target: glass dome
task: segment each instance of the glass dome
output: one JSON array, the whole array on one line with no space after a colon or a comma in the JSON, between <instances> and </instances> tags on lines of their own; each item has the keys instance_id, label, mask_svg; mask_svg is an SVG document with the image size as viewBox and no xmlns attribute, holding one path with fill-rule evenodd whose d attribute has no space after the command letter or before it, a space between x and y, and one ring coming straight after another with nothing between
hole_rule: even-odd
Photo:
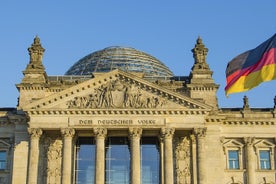
<instances>
[{"instance_id":1,"label":"glass dome","mask_svg":"<svg viewBox=\"0 0 276 184\"><path fill-rule=\"evenodd\" d=\"M99 51L94 52L88 55L81 59L72 66L64 75L90 75L96 72L108 72L115 69L119 69L128 72L144 72L145 76L158 77L172 77L173 73L169 69L169 68L160 61L154 57L150 55L132 48L125 47L121 47L115 46L117 47L109 47Z\"/></svg>"}]
</instances>

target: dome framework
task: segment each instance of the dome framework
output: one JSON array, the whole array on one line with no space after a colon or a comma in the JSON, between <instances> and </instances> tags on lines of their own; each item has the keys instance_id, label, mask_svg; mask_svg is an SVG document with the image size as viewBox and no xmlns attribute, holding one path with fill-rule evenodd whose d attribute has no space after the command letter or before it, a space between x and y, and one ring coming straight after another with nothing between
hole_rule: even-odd
<instances>
[{"instance_id":1,"label":"dome framework","mask_svg":"<svg viewBox=\"0 0 276 184\"><path fill-rule=\"evenodd\" d=\"M160 61L154 57L150 55L132 48L126 47L121 47L118 46L114 47L109 47L99 51L94 52L88 55L81 59L72 66L64 75L89 75L93 73L100 72L107 72L111 71L115 69L119 69L128 72L141 72L145 74L145 76L156 77L172 77L173 75L169 68Z\"/></svg>"}]
</instances>

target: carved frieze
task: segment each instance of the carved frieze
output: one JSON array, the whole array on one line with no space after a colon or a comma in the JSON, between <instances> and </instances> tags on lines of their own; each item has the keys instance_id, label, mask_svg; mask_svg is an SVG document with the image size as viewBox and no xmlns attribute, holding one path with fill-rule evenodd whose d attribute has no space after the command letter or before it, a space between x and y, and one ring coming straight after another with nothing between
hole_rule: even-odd
<instances>
[{"instance_id":1,"label":"carved frieze","mask_svg":"<svg viewBox=\"0 0 276 184\"><path fill-rule=\"evenodd\" d=\"M148 94L139 87L139 86L118 80L108 81L107 83L103 84L99 87L94 89L94 90L91 94L84 96L75 97L74 99L67 102L67 107L70 108L156 108L164 106L167 102L167 100L151 94Z\"/></svg>"},{"instance_id":2,"label":"carved frieze","mask_svg":"<svg viewBox=\"0 0 276 184\"><path fill-rule=\"evenodd\" d=\"M190 146L190 140L186 137L177 137L179 138L175 138L175 157L176 163L175 161L176 173L176 178L177 184L190 184L191 182L191 169L190 162L191 164L190 157L191 159Z\"/></svg>"}]
</instances>

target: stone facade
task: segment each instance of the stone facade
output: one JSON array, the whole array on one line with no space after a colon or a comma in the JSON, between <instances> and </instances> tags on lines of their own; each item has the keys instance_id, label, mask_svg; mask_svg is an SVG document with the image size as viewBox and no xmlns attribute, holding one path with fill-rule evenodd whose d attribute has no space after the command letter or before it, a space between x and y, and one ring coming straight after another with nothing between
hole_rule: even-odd
<instances>
[{"instance_id":1,"label":"stone facade","mask_svg":"<svg viewBox=\"0 0 276 184\"><path fill-rule=\"evenodd\" d=\"M76 148L78 137L90 137L96 140L94 183L99 184L105 183L105 156L107 138L117 136L128 138L131 158L129 175L131 183L135 184L142 183L141 158L140 148L142 137L156 137L158 141L160 162L159 173L159 183L168 184L275 184L276 106L276 99L274 108L250 108L248 100L245 96L243 108L219 108L216 95L219 85L215 84L212 78L212 73L206 61L207 49L199 37L192 52L195 60L190 75L183 80L171 79L163 79L153 80L136 73L130 73L119 70L95 74L91 77L77 76L48 76L42 63L44 50L37 36L28 51L30 55L30 61L23 73L24 77L17 87L20 93L18 108L0 108L0 183L20 184L24 183L33 184L65 184L76 183Z\"/></svg>"}]
</instances>

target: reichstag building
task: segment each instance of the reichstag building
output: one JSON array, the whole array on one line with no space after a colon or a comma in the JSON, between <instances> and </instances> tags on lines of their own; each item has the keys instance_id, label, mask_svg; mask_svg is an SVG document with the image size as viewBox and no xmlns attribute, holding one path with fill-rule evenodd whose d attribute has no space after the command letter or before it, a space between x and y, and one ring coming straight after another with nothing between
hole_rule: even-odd
<instances>
[{"instance_id":1,"label":"reichstag building","mask_svg":"<svg viewBox=\"0 0 276 184\"><path fill-rule=\"evenodd\" d=\"M197 39L191 54L195 60L188 76L176 76L165 64L149 54L127 47L110 47L91 53L78 61L61 76L48 76L43 64L44 49L39 38L35 37L33 42L28 49L30 57L23 72L22 78L16 86L19 92L18 105L13 108L0 108L0 183L7 184L149 184L275 184L276 106L276 97L274 101L274 107L262 108L251 108L246 95L243 100L245 104L240 108L219 108L216 93L219 87L214 81L212 77L213 72L206 61L208 50L203 43L201 38Z\"/></svg>"}]
</instances>

